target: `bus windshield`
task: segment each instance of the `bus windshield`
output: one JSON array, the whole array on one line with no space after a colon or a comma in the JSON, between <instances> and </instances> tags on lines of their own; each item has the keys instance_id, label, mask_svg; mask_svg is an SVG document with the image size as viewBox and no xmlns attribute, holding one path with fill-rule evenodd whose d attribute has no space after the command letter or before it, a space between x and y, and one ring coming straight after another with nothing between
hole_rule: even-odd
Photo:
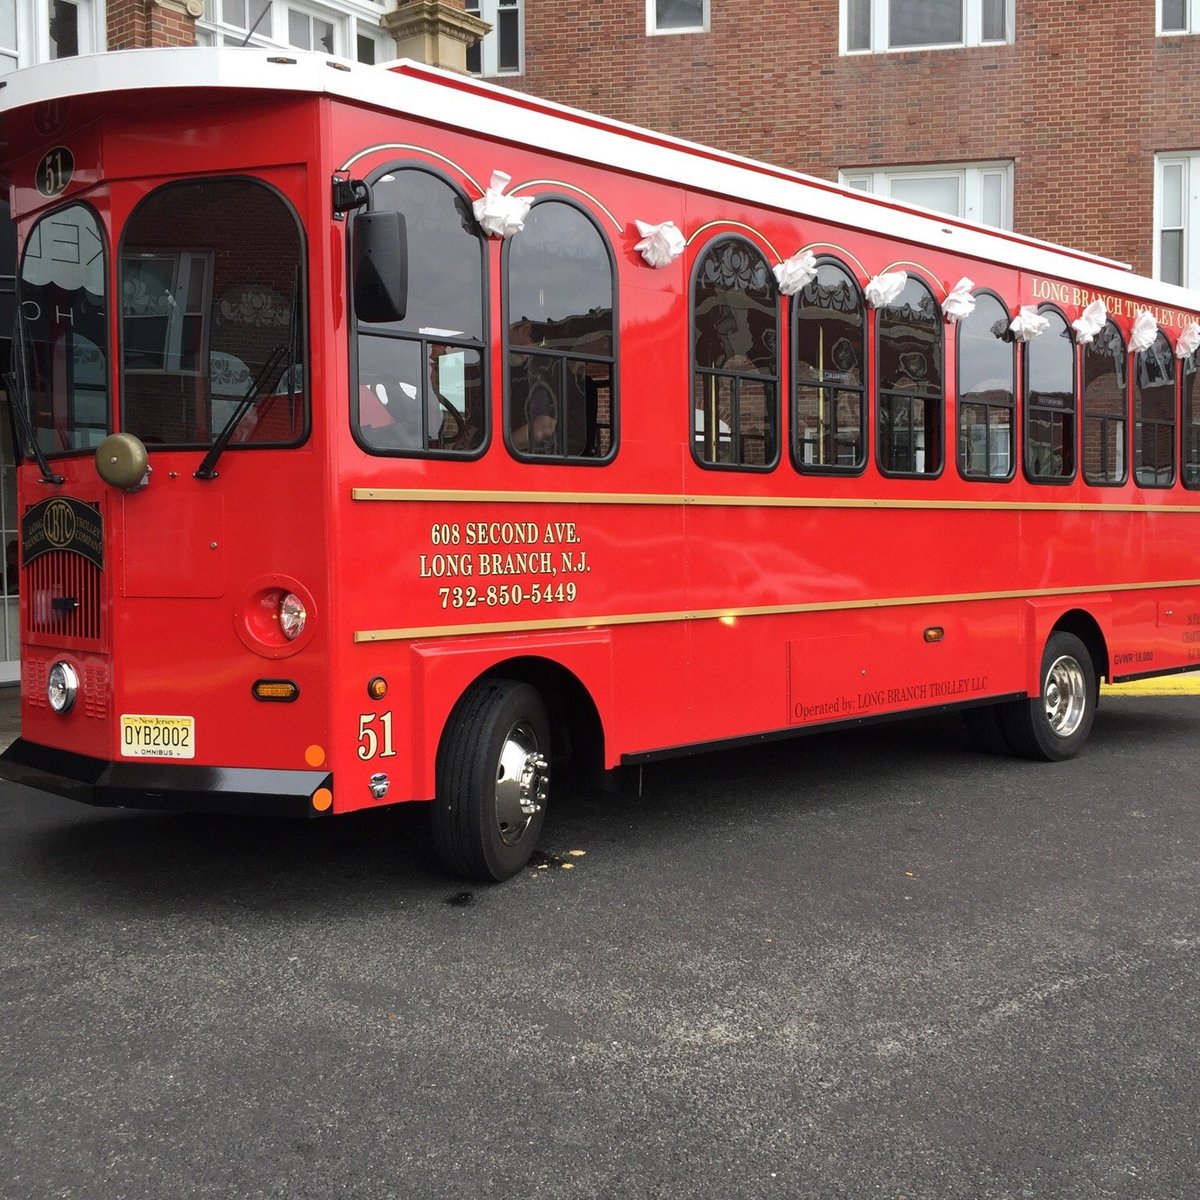
<instances>
[{"instance_id":1,"label":"bus windshield","mask_svg":"<svg viewBox=\"0 0 1200 1200\"><path fill-rule=\"evenodd\" d=\"M288 445L301 440L307 427L304 371L302 241L297 220L286 202L267 186L242 177L167 184L142 201L127 223L120 249L122 427L150 446L205 447L220 439L222 444Z\"/></svg>"}]
</instances>

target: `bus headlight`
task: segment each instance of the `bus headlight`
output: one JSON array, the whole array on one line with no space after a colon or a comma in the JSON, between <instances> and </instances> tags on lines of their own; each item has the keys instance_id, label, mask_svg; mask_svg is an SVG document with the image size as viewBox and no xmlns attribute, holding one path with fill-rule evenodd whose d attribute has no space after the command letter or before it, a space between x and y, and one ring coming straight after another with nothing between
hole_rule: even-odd
<instances>
[{"instance_id":1,"label":"bus headlight","mask_svg":"<svg viewBox=\"0 0 1200 1200\"><path fill-rule=\"evenodd\" d=\"M280 600L279 618L282 631L289 641L293 641L303 633L307 620L307 612L303 600L293 592L289 592Z\"/></svg>"},{"instance_id":2,"label":"bus headlight","mask_svg":"<svg viewBox=\"0 0 1200 1200\"><path fill-rule=\"evenodd\" d=\"M49 705L55 713L64 714L70 712L75 703L78 690L78 674L70 664L63 661L57 661L51 666L47 679L47 697Z\"/></svg>"}]
</instances>

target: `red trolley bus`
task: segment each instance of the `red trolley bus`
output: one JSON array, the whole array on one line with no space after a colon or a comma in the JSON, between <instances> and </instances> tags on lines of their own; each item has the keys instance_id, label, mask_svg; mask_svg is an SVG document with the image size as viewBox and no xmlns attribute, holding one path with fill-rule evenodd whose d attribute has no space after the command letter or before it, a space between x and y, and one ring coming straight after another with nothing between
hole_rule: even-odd
<instances>
[{"instance_id":1,"label":"red trolley bus","mask_svg":"<svg viewBox=\"0 0 1200 1200\"><path fill-rule=\"evenodd\" d=\"M321 817L401 801L430 801L435 845L453 871L500 880L525 865L539 836L551 784L570 766L613 768L695 749L954 705L1015 752L1055 761L1078 753L1091 730L1099 683L1200 666L1200 422L1195 393L1200 298L1098 258L909 208L414 64L368 67L301 53L167 49L64 60L6 76L0 88L1 155L19 231L18 316L9 389L19 448L22 736L0 760L2 777L93 804Z\"/></svg>"}]
</instances>

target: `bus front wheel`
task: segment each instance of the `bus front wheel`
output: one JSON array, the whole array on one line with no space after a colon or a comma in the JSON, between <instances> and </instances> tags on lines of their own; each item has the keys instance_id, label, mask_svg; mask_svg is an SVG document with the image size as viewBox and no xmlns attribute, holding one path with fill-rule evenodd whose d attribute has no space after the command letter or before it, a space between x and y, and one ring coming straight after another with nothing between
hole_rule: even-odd
<instances>
[{"instance_id":1,"label":"bus front wheel","mask_svg":"<svg viewBox=\"0 0 1200 1200\"><path fill-rule=\"evenodd\" d=\"M1005 737L1014 752L1025 757L1047 761L1063 761L1076 756L1087 741L1096 712L1098 691L1096 671L1087 647L1074 635L1060 631L1052 634L1045 647L1041 664L1039 696L1008 705L1002 716Z\"/></svg>"},{"instance_id":2,"label":"bus front wheel","mask_svg":"<svg viewBox=\"0 0 1200 1200\"><path fill-rule=\"evenodd\" d=\"M436 771L436 795L432 808L432 837L440 859L450 871L465 878L499 882L516 874L528 863L539 838L546 811L550 774L550 731L544 705L537 691L527 684L511 680L485 679L473 686L453 709L439 747Z\"/></svg>"}]
</instances>

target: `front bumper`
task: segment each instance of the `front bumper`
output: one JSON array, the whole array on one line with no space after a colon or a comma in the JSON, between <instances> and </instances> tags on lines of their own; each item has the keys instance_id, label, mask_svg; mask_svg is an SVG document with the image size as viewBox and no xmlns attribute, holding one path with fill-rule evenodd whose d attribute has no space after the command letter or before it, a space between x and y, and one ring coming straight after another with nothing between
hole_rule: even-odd
<instances>
[{"instance_id":1,"label":"front bumper","mask_svg":"<svg viewBox=\"0 0 1200 1200\"><path fill-rule=\"evenodd\" d=\"M19 739L0 755L0 779L95 806L187 812L306 818L327 815L314 807L311 799L318 789L332 789L332 776L329 772L198 766L184 763L152 761L116 762L84 756Z\"/></svg>"}]
</instances>

